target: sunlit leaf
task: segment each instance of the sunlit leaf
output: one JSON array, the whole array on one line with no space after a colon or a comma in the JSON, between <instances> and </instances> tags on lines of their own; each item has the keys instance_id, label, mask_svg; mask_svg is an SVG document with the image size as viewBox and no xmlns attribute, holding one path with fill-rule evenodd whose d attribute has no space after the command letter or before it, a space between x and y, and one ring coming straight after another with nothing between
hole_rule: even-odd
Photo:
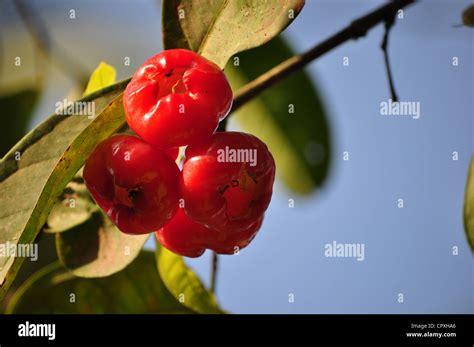
<instances>
[{"instance_id":1,"label":"sunlit leaf","mask_svg":"<svg viewBox=\"0 0 474 347\"><path fill-rule=\"evenodd\" d=\"M165 48L187 48L199 53L223 68L230 57L236 53L264 44L276 36L294 20L304 5L304 0L235 0L231 1L225 0L163 0L162 22Z\"/></svg>"},{"instance_id":2,"label":"sunlit leaf","mask_svg":"<svg viewBox=\"0 0 474 347\"><path fill-rule=\"evenodd\" d=\"M103 62L102 61L92 74L85 90L84 95L90 94L100 89L115 83L116 79L116 71L114 67Z\"/></svg>"},{"instance_id":3,"label":"sunlit leaf","mask_svg":"<svg viewBox=\"0 0 474 347\"><path fill-rule=\"evenodd\" d=\"M165 248L157 244L156 251L156 258L158 271L164 283L170 292L184 305L196 312L201 313L224 313L219 307L213 294L206 289L198 277L185 263L182 257L173 253Z\"/></svg>"}]
</instances>

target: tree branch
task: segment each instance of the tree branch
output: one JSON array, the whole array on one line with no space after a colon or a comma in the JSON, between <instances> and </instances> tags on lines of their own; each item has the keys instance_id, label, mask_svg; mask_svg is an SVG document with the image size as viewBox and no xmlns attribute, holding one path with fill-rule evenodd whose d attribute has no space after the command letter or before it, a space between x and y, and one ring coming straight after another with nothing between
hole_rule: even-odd
<instances>
[{"instance_id":1,"label":"tree branch","mask_svg":"<svg viewBox=\"0 0 474 347\"><path fill-rule=\"evenodd\" d=\"M366 15L355 20L348 26L306 52L302 54L294 56L286 60L239 89L235 95L232 111L236 110L244 104L265 90L294 72L299 70L312 61L347 41L365 36L369 30L392 16L395 16L397 11L415 2L417 0L394 0L380 7Z\"/></svg>"},{"instance_id":2,"label":"tree branch","mask_svg":"<svg viewBox=\"0 0 474 347\"><path fill-rule=\"evenodd\" d=\"M211 292L215 293L216 287L217 272L218 264L218 254L217 256L216 252L212 252L211 267L211 271L210 290Z\"/></svg>"},{"instance_id":3,"label":"tree branch","mask_svg":"<svg viewBox=\"0 0 474 347\"><path fill-rule=\"evenodd\" d=\"M302 54L291 57L268 71L239 89L235 94L233 105L231 111L235 111L244 104L289 75L299 70L315 59L321 56L345 42L353 39L357 39L364 36L370 29L383 22L389 17L395 15L397 11L417 1L418 0L394 0L380 7L366 15L355 20L348 26L306 52ZM100 97L105 93L103 89L94 93L94 98ZM124 89L130 79L119 82ZM222 131L223 126L219 127Z\"/></svg>"},{"instance_id":4,"label":"tree branch","mask_svg":"<svg viewBox=\"0 0 474 347\"><path fill-rule=\"evenodd\" d=\"M381 46L382 52L383 50L384 60L389 86L392 100L395 102L398 101L398 98L394 85L393 77L388 53L388 46L389 34L395 20L395 15L387 18L385 22L385 30L383 40Z\"/></svg>"}]
</instances>

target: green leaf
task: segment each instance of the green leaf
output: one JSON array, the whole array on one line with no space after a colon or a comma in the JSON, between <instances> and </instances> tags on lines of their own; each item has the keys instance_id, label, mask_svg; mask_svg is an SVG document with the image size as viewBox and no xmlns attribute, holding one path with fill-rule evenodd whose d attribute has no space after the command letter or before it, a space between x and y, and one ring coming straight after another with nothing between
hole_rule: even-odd
<instances>
[{"instance_id":1,"label":"green leaf","mask_svg":"<svg viewBox=\"0 0 474 347\"><path fill-rule=\"evenodd\" d=\"M105 278L90 279L78 278L63 268L59 262L55 262L33 275L15 294L7 309L7 313L23 314L54 313L80 314L97 313L123 314L154 313L191 313L193 312L180 304L167 290L157 272L153 252L142 251L135 261L122 271Z\"/></svg>"},{"instance_id":2,"label":"green leaf","mask_svg":"<svg viewBox=\"0 0 474 347\"><path fill-rule=\"evenodd\" d=\"M44 224L51 209L67 184L82 166L85 160L98 143L118 130L125 124L121 92L129 81L123 81L80 99L76 105L94 107L96 116L93 120L82 108L70 113L54 114L22 139L0 162L0 225L0 243L28 244L32 242ZM1 257L0 262L0 299L2 298L15 276L23 261L22 257Z\"/></svg>"},{"instance_id":3,"label":"green leaf","mask_svg":"<svg viewBox=\"0 0 474 347\"><path fill-rule=\"evenodd\" d=\"M328 173L331 156L329 128L325 110L318 92L315 86L304 71L300 71L293 74L264 92L258 97L238 109L235 115L243 129L255 135L267 144L275 159L278 174L288 188L297 193L304 194L310 193L316 188L322 185ZM229 63L226 67L225 71L234 91L294 54L282 39L276 38L264 46L239 54L239 67Z\"/></svg>"},{"instance_id":4,"label":"green leaf","mask_svg":"<svg viewBox=\"0 0 474 347\"><path fill-rule=\"evenodd\" d=\"M65 267L77 276L91 278L108 276L121 270L131 263L139 253L147 239L149 235L128 235L121 232L100 209L96 209L87 221L69 230L56 234L56 247L59 258Z\"/></svg>"},{"instance_id":5,"label":"green leaf","mask_svg":"<svg viewBox=\"0 0 474 347\"><path fill-rule=\"evenodd\" d=\"M24 136L27 130L28 124L41 94L39 89L35 88L28 88L4 94L0 96L0 111L2 115L1 119L2 123L2 127L0 127L0 157L6 154L9 149L19 140Z\"/></svg>"},{"instance_id":6,"label":"green leaf","mask_svg":"<svg viewBox=\"0 0 474 347\"><path fill-rule=\"evenodd\" d=\"M230 57L236 53L264 44L276 36L294 20L304 5L304 0L272 0L268 1L256 0L217 0L213 1L205 0L163 0L162 22L165 48L188 48L201 54L223 68Z\"/></svg>"},{"instance_id":7,"label":"green leaf","mask_svg":"<svg viewBox=\"0 0 474 347\"><path fill-rule=\"evenodd\" d=\"M109 65L104 62L101 62L98 67L94 71L91 76L85 91L83 95L87 95L100 89L112 84L116 82L116 72L115 68Z\"/></svg>"},{"instance_id":8,"label":"green leaf","mask_svg":"<svg viewBox=\"0 0 474 347\"><path fill-rule=\"evenodd\" d=\"M165 285L175 298L179 300L182 304L198 313L209 314L214 314L225 313L219 307L213 294L206 289L196 274L191 269L187 267L182 257L171 252L157 243L156 248L156 258L158 271Z\"/></svg>"},{"instance_id":9,"label":"green leaf","mask_svg":"<svg viewBox=\"0 0 474 347\"><path fill-rule=\"evenodd\" d=\"M90 196L84 184L76 182L70 182L65 189L62 195L51 211L47 219L47 227L43 230L48 233L56 233L69 230L81 225L91 218L94 212L99 209Z\"/></svg>"},{"instance_id":10,"label":"green leaf","mask_svg":"<svg viewBox=\"0 0 474 347\"><path fill-rule=\"evenodd\" d=\"M59 258L65 267L77 276L91 278L108 276L122 270L137 257L149 235L128 235L121 232L94 202L83 183L69 182L60 202L55 205L48 218L48 232L56 233L56 247Z\"/></svg>"},{"instance_id":11,"label":"green leaf","mask_svg":"<svg viewBox=\"0 0 474 347\"><path fill-rule=\"evenodd\" d=\"M467 179L465 196L464 207L464 225L467 238L472 251L474 252L474 155L471 159L469 171Z\"/></svg>"},{"instance_id":12,"label":"green leaf","mask_svg":"<svg viewBox=\"0 0 474 347\"><path fill-rule=\"evenodd\" d=\"M35 240L35 245L37 245L37 258L34 262L32 258L26 259L5 296L4 300L0 301L0 314L5 312L5 310L10 300L19 287L35 273L44 267L58 260L55 244L55 239L54 235L40 232L38 236Z\"/></svg>"},{"instance_id":13,"label":"green leaf","mask_svg":"<svg viewBox=\"0 0 474 347\"><path fill-rule=\"evenodd\" d=\"M463 12L462 16L463 24L470 27L474 27L474 5L469 5Z\"/></svg>"}]
</instances>

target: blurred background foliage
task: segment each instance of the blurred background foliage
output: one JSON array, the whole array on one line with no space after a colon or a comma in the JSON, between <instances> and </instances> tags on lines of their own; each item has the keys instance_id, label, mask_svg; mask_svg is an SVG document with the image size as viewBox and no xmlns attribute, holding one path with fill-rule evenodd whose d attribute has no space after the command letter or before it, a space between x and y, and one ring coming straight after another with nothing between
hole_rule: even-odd
<instances>
[{"instance_id":1,"label":"blurred background foliage","mask_svg":"<svg viewBox=\"0 0 474 347\"><path fill-rule=\"evenodd\" d=\"M3 157L14 144L25 135L29 128L29 124L40 97L40 91L36 88L29 88L0 95L0 107L2 116L2 125L0 133L0 156Z\"/></svg>"}]
</instances>

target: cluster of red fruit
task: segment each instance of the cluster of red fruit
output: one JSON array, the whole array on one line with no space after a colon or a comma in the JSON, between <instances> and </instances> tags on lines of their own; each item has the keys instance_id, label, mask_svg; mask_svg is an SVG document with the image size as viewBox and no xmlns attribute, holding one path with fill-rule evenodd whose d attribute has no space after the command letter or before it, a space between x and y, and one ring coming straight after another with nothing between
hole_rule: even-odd
<instances>
[{"instance_id":1,"label":"cluster of red fruit","mask_svg":"<svg viewBox=\"0 0 474 347\"><path fill-rule=\"evenodd\" d=\"M248 245L261 226L264 213L271 199L275 170L274 160L264 143L252 135L236 132L216 132L219 121L226 117L232 105L232 92L224 74L217 66L194 52L179 49L165 51L147 60L137 71L128 85L123 96L126 119L129 126L140 138L128 135L116 135L98 144L86 163L83 174L87 188L95 200L122 232L133 234L141 234L156 231L157 238L163 246L178 254L190 257L199 257L207 248L221 254L231 254ZM181 172L175 161L181 146L187 146Z\"/></svg>"}]
</instances>

